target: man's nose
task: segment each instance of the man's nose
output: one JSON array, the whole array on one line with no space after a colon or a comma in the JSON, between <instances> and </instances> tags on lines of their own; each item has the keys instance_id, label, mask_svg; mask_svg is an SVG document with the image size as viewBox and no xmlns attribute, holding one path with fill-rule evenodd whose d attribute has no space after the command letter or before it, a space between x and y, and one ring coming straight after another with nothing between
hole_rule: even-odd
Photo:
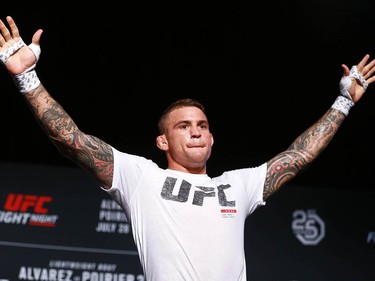
<instances>
[{"instance_id":1,"label":"man's nose","mask_svg":"<svg viewBox=\"0 0 375 281\"><path fill-rule=\"evenodd\" d=\"M199 137L201 136L201 132L199 127L197 126L192 126L191 129L191 136L194 137Z\"/></svg>"}]
</instances>

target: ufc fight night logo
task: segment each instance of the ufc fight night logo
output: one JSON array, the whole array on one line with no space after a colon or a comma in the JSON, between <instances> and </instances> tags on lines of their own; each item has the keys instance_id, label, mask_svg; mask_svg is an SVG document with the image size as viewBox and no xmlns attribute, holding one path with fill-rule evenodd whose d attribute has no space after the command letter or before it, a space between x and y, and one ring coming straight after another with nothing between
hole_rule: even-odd
<instances>
[{"instance_id":1,"label":"ufc fight night logo","mask_svg":"<svg viewBox=\"0 0 375 281\"><path fill-rule=\"evenodd\" d=\"M325 236L325 225L324 221L320 218L316 212L316 210L311 209L309 210L295 210L293 213L292 229L296 237L302 244L307 245L317 245Z\"/></svg>"},{"instance_id":2,"label":"ufc fight night logo","mask_svg":"<svg viewBox=\"0 0 375 281\"><path fill-rule=\"evenodd\" d=\"M18 224L38 226L54 227L58 218L58 215L52 215L48 214L48 206L52 201L52 196L43 196L28 194L20 194L10 193L7 197L4 206L4 211L0 211L0 223L14 224Z\"/></svg>"}]
</instances>

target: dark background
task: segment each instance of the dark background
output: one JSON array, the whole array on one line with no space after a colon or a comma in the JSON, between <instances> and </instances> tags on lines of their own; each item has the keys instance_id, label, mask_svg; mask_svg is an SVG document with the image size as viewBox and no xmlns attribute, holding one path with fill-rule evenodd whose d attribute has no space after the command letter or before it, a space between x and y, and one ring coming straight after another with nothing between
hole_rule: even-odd
<instances>
[{"instance_id":1,"label":"dark background","mask_svg":"<svg viewBox=\"0 0 375 281\"><path fill-rule=\"evenodd\" d=\"M367 53L375 57L374 21L375 2L370 0L344 1L272 1L265 2L241 1L122 1L104 1L98 4L82 4L77 1L45 2L37 1L24 3L2 4L0 15L3 21L7 15L13 16L24 40L29 45L33 34L39 27L44 29L41 42L42 52L37 68L39 77L55 99L60 102L82 130L106 141L120 150L145 156L164 166L164 155L155 147L156 124L159 114L170 102L183 97L197 98L205 104L215 140L213 155L208 164L209 172L213 177L224 170L257 165L287 148L294 139L321 116L331 106L339 92L339 83L342 73L341 64L354 65ZM373 132L375 96L375 89L371 84L362 100L351 110L348 118L331 144L309 169L295 179L294 183L325 188L366 190L373 191L372 176L374 168ZM75 165L62 157L40 129L6 71L0 68L1 91L1 161L70 166Z\"/></svg>"}]
</instances>

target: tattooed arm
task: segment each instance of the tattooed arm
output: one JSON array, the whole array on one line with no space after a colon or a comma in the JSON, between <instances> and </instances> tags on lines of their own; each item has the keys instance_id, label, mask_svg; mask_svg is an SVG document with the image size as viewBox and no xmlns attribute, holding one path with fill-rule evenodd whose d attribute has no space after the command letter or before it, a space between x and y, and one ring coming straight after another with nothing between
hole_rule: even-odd
<instances>
[{"instance_id":1,"label":"tattooed arm","mask_svg":"<svg viewBox=\"0 0 375 281\"><path fill-rule=\"evenodd\" d=\"M301 171L307 168L321 153L328 145L336 133L345 118L345 115L336 109L329 109L316 123L295 139L286 151L280 153L267 162L267 173L263 196L265 200L278 189L296 176Z\"/></svg>"},{"instance_id":2,"label":"tattooed arm","mask_svg":"<svg viewBox=\"0 0 375 281\"><path fill-rule=\"evenodd\" d=\"M29 92L24 96L35 117L49 138L55 145L63 156L75 162L76 164L90 172L104 188L110 188L112 183L113 169L113 154L110 146L96 137L85 134L79 129L71 118L57 101L52 98L41 83L36 89Z\"/></svg>"},{"instance_id":3,"label":"tattooed arm","mask_svg":"<svg viewBox=\"0 0 375 281\"><path fill-rule=\"evenodd\" d=\"M99 139L93 136L85 134L79 129L71 118L64 110L58 102L51 97L39 80L34 69L38 60L40 53L40 40L43 30L37 30L33 36L31 45L26 46L21 37L17 26L12 17L5 17L10 29L0 19L0 61L12 76L19 90L23 95L35 117L49 138L56 146L62 155L73 161L81 167L89 171L104 188L110 188L112 183L113 171L113 154L110 146Z\"/></svg>"},{"instance_id":4,"label":"tattooed arm","mask_svg":"<svg viewBox=\"0 0 375 281\"><path fill-rule=\"evenodd\" d=\"M282 186L294 178L297 174L305 169L318 157L331 141L340 127L347 114L345 110L338 110L336 105L331 107L317 122L296 138L286 151L280 153L267 162L267 172L263 195L264 201ZM344 100L349 101L349 106L353 106L363 95L368 85L375 81L373 74L375 71L375 59L367 63L370 55L366 55L355 67L356 74L351 71L346 65L342 65L344 75L340 82L341 94L345 96Z\"/></svg>"}]
</instances>

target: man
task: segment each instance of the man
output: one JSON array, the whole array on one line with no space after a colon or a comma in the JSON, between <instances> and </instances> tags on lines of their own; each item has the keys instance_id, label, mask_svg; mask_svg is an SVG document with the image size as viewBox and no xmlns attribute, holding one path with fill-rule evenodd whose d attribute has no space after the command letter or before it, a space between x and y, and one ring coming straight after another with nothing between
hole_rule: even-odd
<instances>
[{"instance_id":1,"label":"man","mask_svg":"<svg viewBox=\"0 0 375 281\"><path fill-rule=\"evenodd\" d=\"M211 179L207 174L207 164L214 141L203 105L196 100L188 99L178 100L165 110L159 120L158 126L160 134L156 139L156 146L166 153L168 169L161 169L153 161L143 157L122 152L99 139L81 131L57 101L53 99L38 78L35 68L40 52L41 29L36 31L29 46L24 43L20 36L18 28L11 17L6 17L8 27L0 20L0 60L14 79L16 85L42 128L61 153L94 176L101 188L107 192L123 209L132 226L133 236L138 249L146 280L168 281L186 280L199 281L233 280L246 281L246 266L244 250L244 227L246 218L258 207L264 205L269 196L291 180L302 170L309 166L327 146L333 138L352 107L363 95L368 85L375 81L375 59L369 62L369 55L364 56L360 62L349 70L346 65L342 65L344 74L340 82L340 94L333 104L319 120L294 140L290 147L258 167L239 169L225 172L220 176Z\"/></svg>"}]
</instances>

